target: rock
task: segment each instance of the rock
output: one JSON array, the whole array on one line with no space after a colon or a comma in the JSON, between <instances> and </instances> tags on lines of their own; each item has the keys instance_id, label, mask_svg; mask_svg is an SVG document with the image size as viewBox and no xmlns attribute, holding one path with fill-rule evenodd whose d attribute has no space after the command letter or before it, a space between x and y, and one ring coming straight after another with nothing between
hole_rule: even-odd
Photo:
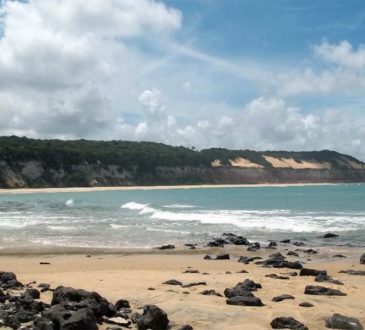
<instances>
[{"instance_id":1,"label":"rock","mask_svg":"<svg viewBox=\"0 0 365 330\"><path fill-rule=\"evenodd\" d=\"M365 253L361 255L360 260L360 264L365 264Z\"/></svg>"},{"instance_id":2,"label":"rock","mask_svg":"<svg viewBox=\"0 0 365 330\"><path fill-rule=\"evenodd\" d=\"M193 330L193 327L190 325L185 325L181 327L177 330Z\"/></svg>"},{"instance_id":3,"label":"rock","mask_svg":"<svg viewBox=\"0 0 365 330\"><path fill-rule=\"evenodd\" d=\"M277 242L275 241L270 241L267 247L268 248L273 248L277 247Z\"/></svg>"},{"instance_id":4,"label":"rock","mask_svg":"<svg viewBox=\"0 0 365 330\"><path fill-rule=\"evenodd\" d=\"M136 323L137 321L141 316L142 315L136 312L131 314L131 319L132 323Z\"/></svg>"},{"instance_id":5,"label":"rock","mask_svg":"<svg viewBox=\"0 0 365 330\"><path fill-rule=\"evenodd\" d=\"M210 290L205 290L199 293L199 294L203 295L207 295L212 296L212 295L222 297L222 295L214 290L212 289Z\"/></svg>"},{"instance_id":6,"label":"rock","mask_svg":"<svg viewBox=\"0 0 365 330\"><path fill-rule=\"evenodd\" d=\"M308 329L305 325L291 317L279 317L272 320L271 325L272 328L275 329L283 329L302 330L308 330Z\"/></svg>"},{"instance_id":7,"label":"rock","mask_svg":"<svg viewBox=\"0 0 365 330\"><path fill-rule=\"evenodd\" d=\"M32 288L28 288L28 290L27 288L24 294L26 295L30 295L33 299L39 299L40 297L40 292L36 289Z\"/></svg>"},{"instance_id":8,"label":"rock","mask_svg":"<svg viewBox=\"0 0 365 330\"><path fill-rule=\"evenodd\" d=\"M182 282L174 279L170 279L172 280L168 280L162 283L162 284L169 285L173 285L182 286Z\"/></svg>"},{"instance_id":9,"label":"rock","mask_svg":"<svg viewBox=\"0 0 365 330\"><path fill-rule=\"evenodd\" d=\"M297 251L309 254L316 254L319 252L315 250L310 248L311 249L296 249L296 251Z\"/></svg>"},{"instance_id":10,"label":"rock","mask_svg":"<svg viewBox=\"0 0 365 330\"><path fill-rule=\"evenodd\" d=\"M204 285L206 285L206 282L191 282L193 283L189 283L181 286L184 288L187 288L195 286Z\"/></svg>"},{"instance_id":11,"label":"rock","mask_svg":"<svg viewBox=\"0 0 365 330\"><path fill-rule=\"evenodd\" d=\"M282 295L274 297L272 300L274 302L280 302L284 300L291 299L295 299L295 297L291 295L287 294L282 294Z\"/></svg>"},{"instance_id":12,"label":"rock","mask_svg":"<svg viewBox=\"0 0 365 330\"><path fill-rule=\"evenodd\" d=\"M289 239L286 239L279 241L284 244L288 244L292 241Z\"/></svg>"},{"instance_id":13,"label":"rock","mask_svg":"<svg viewBox=\"0 0 365 330\"><path fill-rule=\"evenodd\" d=\"M287 273L282 273L282 274L290 276L298 276L298 273L296 272L285 272Z\"/></svg>"},{"instance_id":14,"label":"rock","mask_svg":"<svg viewBox=\"0 0 365 330\"><path fill-rule=\"evenodd\" d=\"M276 274L268 274L264 276L267 277L275 279L285 280L289 280L289 277L285 276L279 276Z\"/></svg>"},{"instance_id":15,"label":"rock","mask_svg":"<svg viewBox=\"0 0 365 330\"><path fill-rule=\"evenodd\" d=\"M327 233L321 238L329 239L327 238L332 238L339 237L339 235L331 233Z\"/></svg>"},{"instance_id":16,"label":"rock","mask_svg":"<svg viewBox=\"0 0 365 330\"><path fill-rule=\"evenodd\" d=\"M304 293L310 295L319 295L338 296L344 296L348 295L339 290L325 287L319 286L314 286L308 285L310 286L306 286L305 289Z\"/></svg>"},{"instance_id":17,"label":"rock","mask_svg":"<svg viewBox=\"0 0 365 330\"><path fill-rule=\"evenodd\" d=\"M34 330L54 330L53 323L51 320L47 319L39 318L41 319L36 319L34 322Z\"/></svg>"},{"instance_id":18,"label":"rock","mask_svg":"<svg viewBox=\"0 0 365 330\"><path fill-rule=\"evenodd\" d=\"M296 252L292 251L290 251L286 254L289 256L292 256L299 257L299 256Z\"/></svg>"},{"instance_id":19,"label":"rock","mask_svg":"<svg viewBox=\"0 0 365 330\"><path fill-rule=\"evenodd\" d=\"M236 272L239 273L248 273L248 271L243 269L239 271Z\"/></svg>"},{"instance_id":20,"label":"rock","mask_svg":"<svg viewBox=\"0 0 365 330\"><path fill-rule=\"evenodd\" d=\"M199 270L189 269L183 272L184 273L199 273Z\"/></svg>"},{"instance_id":21,"label":"rock","mask_svg":"<svg viewBox=\"0 0 365 330\"><path fill-rule=\"evenodd\" d=\"M303 246L306 244L303 242L293 242L292 244L296 246Z\"/></svg>"},{"instance_id":22,"label":"rock","mask_svg":"<svg viewBox=\"0 0 365 330\"><path fill-rule=\"evenodd\" d=\"M214 256L207 255L203 258L206 260L228 260L230 259L230 255L228 254L221 254Z\"/></svg>"},{"instance_id":23,"label":"rock","mask_svg":"<svg viewBox=\"0 0 365 330\"><path fill-rule=\"evenodd\" d=\"M365 271L357 270L342 270L338 273L345 273L349 275L365 276Z\"/></svg>"},{"instance_id":24,"label":"rock","mask_svg":"<svg viewBox=\"0 0 365 330\"><path fill-rule=\"evenodd\" d=\"M258 242L253 242L255 243L251 243L247 249L247 251L254 252L258 250L259 248L260 250L260 243Z\"/></svg>"},{"instance_id":25,"label":"rock","mask_svg":"<svg viewBox=\"0 0 365 330\"><path fill-rule=\"evenodd\" d=\"M332 277L327 275L322 274L318 274L315 278L315 281L318 282L327 282L332 283L338 285L343 285L343 281L342 283L341 281L332 279Z\"/></svg>"},{"instance_id":26,"label":"rock","mask_svg":"<svg viewBox=\"0 0 365 330\"><path fill-rule=\"evenodd\" d=\"M282 258L270 258L272 259L268 259L261 262L256 262L256 264L260 264L264 267L281 268L299 269L303 268L302 264L298 261L292 262L286 260L282 260Z\"/></svg>"},{"instance_id":27,"label":"rock","mask_svg":"<svg viewBox=\"0 0 365 330\"><path fill-rule=\"evenodd\" d=\"M306 268L302 268L300 271L300 276L312 276L323 275L327 275L327 271L323 270L318 270Z\"/></svg>"},{"instance_id":28,"label":"rock","mask_svg":"<svg viewBox=\"0 0 365 330\"><path fill-rule=\"evenodd\" d=\"M90 308L97 319L103 316L113 316L113 310L110 309L110 303L96 292L91 292L84 290L80 289L76 289L68 287L59 286L53 291L52 305L63 304L71 305L75 309L86 308L84 307Z\"/></svg>"},{"instance_id":29,"label":"rock","mask_svg":"<svg viewBox=\"0 0 365 330\"><path fill-rule=\"evenodd\" d=\"M229 244L229 242L225 241L226 240L219 238L217 238L213 241L208 242L207 246L210 247L224 247L225 244Z\"/></svg>"},{"instance_id":30,"label":"rock","mask_svg":"<svg viewBox=\"0 0 365 330\"><path fill-rule=\"evenodd\" d=\"M166 245L163 245L159 247L155 248L157 249L162 250L172 249L175 249L175 246L170 244Z\"/></svg>"},{"instance_id":31,"label":"rock","mask_svg":"<svg viewBox=\"0 0 365 330\"><path fill-rule=\"evenodd\" d=\"M235 287L231 288L226 288L224 292L224 295L228 298L234 297L237 296L251 296L252 298L253 294L252 295L251 291L257 291L258 288L262 288L261 284L260 284L248 279L245 280L245 281L238 283Z\"/></svg>"},{"instance_id":32,"label":"rock","mask_svg":"<svg viewBox=\"0 0 365 330\"><path fill-rule=\"evenodd\" d=\"M119 310L123 308L130 308L130 304L128 300L122 299L118 299L120 300L116 301L115 306L116 310Z\"/></svg>"},{"instance_id":33,"label":"rock","mask_svg":"<svg viewBox=\"0 0 365 330\"><path fill-rule=\"evenodd\" d=\"M236 235L237 234L229 233L225 233L222 235L227 237L225 238L231 243L235 245L248 245L250 244L248 240L244 237Z\"/></svg>"},{"instance_id":34,"label":"rock","mask_svg":"<svg viewBox=\"0 0 365 330\"><path fill-rule=\"evenodd\" d=\"M363 328L359 321L355 318L349 317L339 314L336 313L326 320L325 324L327 328L339 329L354 330L362 330Z\"/></svg>"},{"instance_id":35,"label":"rock","mask_svg":"<svg viewBox=\"0 0 365 330\"><path fill-rule=\"evenodd\" d=\"M337 254L332 256L334 258L347 258L347 257L341 254Z\"/></svg>"},{"instance_id":36,"label":"rock","mask_svg":"<svg viewBox=\"0 0 365 330\"><path fill-rule=\"evenodd\" d=\"M256 297L244 296L236 296L227 299L226 302L229 305L250 306L264 306L260 298Z\"/></svg>"},{"instance_id":37,"label":"rock","mask_svg":"<svg viewBox=\"0 0 365 330\"><path fill-rule=\"evenodd\" d=\"M156 330L162 330L167 329L169 322L169 320L166 313L158 307L154 305L146 305L143 309L143 314L139 317L138 317L136 321L137 327L138 330L149 330L147 329Z\"/></svg>"},{"instance_id":38,"label":"rock","mask_svg":"<svg viewBox=\"0 0 365 330\"><path fill-rule=\"evenodd\" d=\"M261 257L254 257L240 256L237 261L240 263L249 264L249 263L254 261L256 260L260 260L263 258Z\"/></svg>"},{"instance_id":39,"label":"rock","mask_svg":"<svg viewBox=\"0 0 365 330\"><path fill-rule=\"evenodd\" d=\"M9 327L13 329L18 329L21 325L21 324L18 318L14 315L8 315L3 321L4 325Z\"/></svg>"},{"instance_id":40,"label":"rock","mask_svg":"<svg viewBox=\"0 0 365 330\"><path fill-rule=\"evenodd\" d=\"M41 290L41 292L45 292L49 290L50 290L50 284L46 283L40 283L38 286L38 288L41 288L40 292Z\"/></svg>"},{"instance_id":41,"label":"rock","mask_svg":"<svg viewBox=\"0 0 365 330\"><path fill-rule=\"evenodd\" d=\"M40 265L50 265L50 262L39 262Z\"/></svg>"},{"instance_id":42,"label":"rock","mask_svg":"<svg viewBox=\"0 0 365 330\"><path fill-rule=\"evenodd\" d=\"M298 305L301 307L309 308L314 306L314 305L308 302L303 302Z\"/></svg>"}]
</instances>

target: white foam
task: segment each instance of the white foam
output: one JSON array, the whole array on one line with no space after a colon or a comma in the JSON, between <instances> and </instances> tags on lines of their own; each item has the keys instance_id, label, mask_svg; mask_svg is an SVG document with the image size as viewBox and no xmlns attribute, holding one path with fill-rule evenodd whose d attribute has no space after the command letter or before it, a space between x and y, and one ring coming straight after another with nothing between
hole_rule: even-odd
<instances>
[{"instance_id":1,"label":"white foam","mask_svg":"<svg viewBox=\"0 0 365 330\"><path fill-rule=\"evenodd\" d=\"M133 210L141 210L149 205L147 204L142 204L135 202L131 201L133 202L128 202L122 205L121 208L123 208Z\"/></svg>"},{"instance_id":2,"label":"white foam","mask_svg":"<svg viewBox=\"0 0 365 330\"><path fill-rule=\"evenodd\" d=\"M146 229L147 231L158 232L172 233L182 235L188 235L193 234L189 231L173 230L169 229L165 229L157 228L147 227Z\"/></svg>"},{"instance_id":3,"label":"white foam","mask_svg":"<svg viewBox=\"0 0 365 330\"><path fill-rule=\"evenodd\" d=\"M70 199L66 201L65 204L66 206L70 206L74 205L74 200L72 199Z\"/></svg>"},{"instance_id":4,"label":"white foam","mask_svg":"<svg viewBox=\"0 0 365 330\"><path fill-rule=\"evenodd\" d=\"M75 227L71 226L47 226L47 230L48 229L55 231L71 231L75 229Z\"/></svg>"},{"instance_id":5,"label":"white foam","mask_svg":"<svg viewBox=\"0 0 365 330\"><path fill-rule=\"evenodd\" d=\"M185 209L197 207L193 205L181 204L172 204L170 205L165 205L164 207L166 208Z\"/></svg>"}]
</instances>

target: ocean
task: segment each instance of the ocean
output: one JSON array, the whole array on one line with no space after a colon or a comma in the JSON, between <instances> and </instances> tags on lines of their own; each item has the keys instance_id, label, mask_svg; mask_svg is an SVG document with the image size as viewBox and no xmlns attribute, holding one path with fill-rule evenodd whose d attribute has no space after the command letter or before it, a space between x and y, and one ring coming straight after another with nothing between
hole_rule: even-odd
<instances>
[{"instance_id":1,"label":"ocean","mask_svg":"<svg viewBox=\"0 0 365 330\"><path fill-rule=\"evenodd\" d=\"M216 188L150 190L134 190L7 194L0 194L0 248L46 246L98 248L149 248L168 243L178 245L189 243L206 244L209 239L219 236L226 231L242 235L253 241L264 242L289 238L295 240L302 240L313 245L344 245L365 246L365 184L338 184L328 185L284 186ZM339 234L338 238L325 240L319 237L328 232Z\"/></svg>"}]
</instances>

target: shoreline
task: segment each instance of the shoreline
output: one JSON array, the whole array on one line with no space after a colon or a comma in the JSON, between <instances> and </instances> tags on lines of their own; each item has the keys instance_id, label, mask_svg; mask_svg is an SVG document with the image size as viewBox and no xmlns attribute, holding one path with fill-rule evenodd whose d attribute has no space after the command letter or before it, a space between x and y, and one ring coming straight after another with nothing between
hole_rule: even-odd
<instances>
[{"instance_id":1,"label":"shoreline","mask_svg":"<svg viewBox=\"0 0 365 330\"><path fill-rule=\"evenodd\" d=\"M145 186L117 186L95 187L73 187L51 188L8 188L10 189L0 188L0 194L15 194L38 193L52 193L75 192L87 192L110 191L123 191L146 190L165 190L188 189L199 189L244 188L280 187L290 187L313 186L320 186L348 184L364 184L364 182L354 182L332 183L271 183L249 184L214 184L192 185L167 185Z\"/></svg>"}]
</instances>

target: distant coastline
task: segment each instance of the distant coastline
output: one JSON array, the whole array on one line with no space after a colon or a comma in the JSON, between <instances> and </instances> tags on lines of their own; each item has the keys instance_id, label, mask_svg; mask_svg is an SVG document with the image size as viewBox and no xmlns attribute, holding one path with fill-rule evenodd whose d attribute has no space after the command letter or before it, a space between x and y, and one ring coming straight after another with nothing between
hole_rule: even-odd
<instances>
[{"instance_id":1,"label":"distant coastline","mask_svg":"<svg viewBox=\"0 0 365 330\"><path fill-rule=\"evenodd\" d=\"M284 187L307 186L315 186L332 185L343 184L341 183L269 183L265 184L215 184L193 185L167 185L145 186L117 186L95 187L75 187L53 188L16 188L0 189L0 194L9 194L42 193L51 193L74 192L85 192L108 191L117 191L150 190L162 190L185 189L204 189L227 188L248 188L271 187ZM345 184L363 184L362 182L358 183L342 183Z\"/></svg>"}]
</instances>

